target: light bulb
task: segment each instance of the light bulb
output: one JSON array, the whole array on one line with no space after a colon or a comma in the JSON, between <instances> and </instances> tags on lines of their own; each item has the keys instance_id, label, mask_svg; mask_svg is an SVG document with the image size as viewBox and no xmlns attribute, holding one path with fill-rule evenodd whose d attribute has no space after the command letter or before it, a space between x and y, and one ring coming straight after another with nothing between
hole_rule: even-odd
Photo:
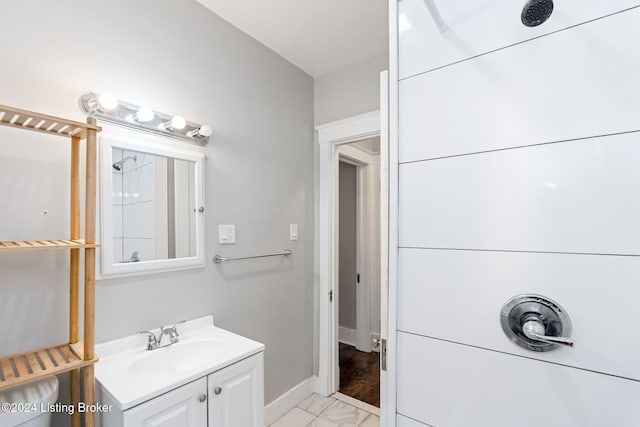
<instances>
[{"instance_id":1,"label":"light bulb","mask_svg":"<svg viewBox=\"0 0 640 427\"><path fill-rule=\"evenodd\" d=\"M153 111L150 107L142 106L144 107L140 107L134 117L135 120L139 122L148 122L154 119L155 115Z\"/></svg>"},{"instance_id":2,"label":"light bulb","mask_svg":"<svg viewBox=\"0 0 640 427\"><path fill-rule=\"evenodd\" d=\"M170 123L170 127L171 129L180 130L185 128L186 124L186 120L181 116L175 116L171 119Z\"/></svg>"},{"instance_id":3,"label":"light bulb","mask_svg":"<svg viewBox=\"0 0 640 427\"><path fill-rule=\"evenodd\" d=\"M193 131L187 132L187 136L191 137L192 138L197 138L199 137L204 138L208 137L212 135L213 131L211 127L207 125L201 125L200 127L192 130Z\"/></svg>"},{"instance_id":4,"label":"light bulb","mask_svg":"<svg viewBox=\"0 0 640 427\"><path fill-rule=\"evenodd\" d=\"M204 137L208 137L212 135L213 131L211 127L210 126L205 124L206 125L202 125L198 130L198 134Z\"/></svg>"},{"instance_id":5,"label":"light bulb","mask_svg":"<svg viewBox=\"0 0 640 427\"><path fill-rule=\"evenodd\" d=\"M118 105L118 98L114 95L110 93L101 93L98 98L98 103L100 107L104 110L109 111L115 109Z\"/></svg>"}]
</instances>

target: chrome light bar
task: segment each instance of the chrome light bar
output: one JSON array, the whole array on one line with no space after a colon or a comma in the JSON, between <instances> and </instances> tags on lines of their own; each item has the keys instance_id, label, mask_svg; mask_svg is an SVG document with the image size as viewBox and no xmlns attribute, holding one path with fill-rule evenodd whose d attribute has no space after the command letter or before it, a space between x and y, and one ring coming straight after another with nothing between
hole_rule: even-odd
<instances>
[{"instance_id":1,"label":"chrome light bar","mask_svg":"<svg viewBox=\"0 0 640 427\"><path fill-rule=\"evenodd\" d=\"M119 100L115 96L108 94L98 94L91 92L80 96L79 103L80 109L85 114L110 123L137 130L173 138L203 146L207 144L212 133L211 127L205 124L200 124L186 120L180 116L175 116L153 110L145 106L140 106Z\"/></svg>"}]
</instances>

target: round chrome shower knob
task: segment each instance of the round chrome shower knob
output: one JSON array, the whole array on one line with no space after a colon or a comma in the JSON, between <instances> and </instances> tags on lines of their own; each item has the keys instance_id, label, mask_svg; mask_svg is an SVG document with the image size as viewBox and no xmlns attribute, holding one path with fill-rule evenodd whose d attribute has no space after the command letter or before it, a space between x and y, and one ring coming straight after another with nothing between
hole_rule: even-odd
<instances>
[{"instance_id":1,"label":"round chrome shower knob","mask_svg":"<svg viewBox=\"0 0 640 427\"><path fill-rule=\"evenodd\" d=\"M511 298L503 307L501 313L501 324L505 333L514 343L528 350L542 352L553 350L561 346L573 347L574 342L571 338L572 327L570 319L565 310L556 302L543 296L534 294L524 294Z\"/></svg>"}]
</instances>

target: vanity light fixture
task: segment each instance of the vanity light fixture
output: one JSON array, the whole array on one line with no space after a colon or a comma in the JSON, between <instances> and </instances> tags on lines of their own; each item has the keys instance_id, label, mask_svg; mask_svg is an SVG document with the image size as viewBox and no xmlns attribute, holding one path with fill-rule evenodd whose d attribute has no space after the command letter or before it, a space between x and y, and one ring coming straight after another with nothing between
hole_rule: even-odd
<instances>
[{"instance_id":1,"label":"vanity light fixture","mask_svg":"<svg viewBox=\"0 0 640 427\"><path fill-rule=\"evenodd\" d=\"M144 123L152 121L155 117L155 113L153 111L150 107L143 106L138 109L134 114L129 115L129 120L136 122Z\"/></svg>"},{"instance_id":2,"label":"vanity light fixture","mask_svg":"<svg viewBox=\"0 0 640 427\"><path fill-rule=\"evenodd\" d=\"M170 130L181 130L185 128L186 124L186 120L181 116L174 116L171 120L161 124L160 127L161 129Z\"/></svg>"},{"instance_id":3,"label":"vanity light fixture","mask_svg":"<svg viewBox=\"0 0 640 427\"><path fill-rule=\"evenodd\" d=\"M104 109L106 111L110 111L118 107L118 98L114 95L110 93L102 93L98 98L98 105Z\"/></svg>"},{"instance_id":4,"label":"vanity light fixture","mask_svg":"<svg viewBox=\"0 0 640 427\"><path fill-rule=\"evenodd\" d=\"M187 133L188 136L193 138L197 138L201 137L208 138L211 134L212 136L213 131L211 127L207 125L202 125L202 126Z\"/></svg>"},{"instance_id":5,"label":"vanity light fixture","mask_svg":"<svg viewBox=\"0 0 640 427\"><path fill-rule=\"evenodd\" d=\"M95 114L99 112L104 113L111 111L117 108L119 103L118 98L114 95L110 93L103 93L98 96L95 96L83 98L80 99L81 105L81 109L86 112L87 115L91 115Z\"/></svg>"},{"instance_id":6,"label":"vanity light fixture","mask_svg":"<svg viewBox=\"0 0 640 427\"><path fill-rule=\"evenodd\" d=\"M91 92L80 96L79 103L80 109L87 115L103 121L137 130L161 135L200 145L206 145L213 132L212 128L205 124L200 124L188 121L184 117L177 115L171 115L155 111L148 106L140 106L119 100L115 95L107 93L99 94Z\"/></svg>"}]
</instances>

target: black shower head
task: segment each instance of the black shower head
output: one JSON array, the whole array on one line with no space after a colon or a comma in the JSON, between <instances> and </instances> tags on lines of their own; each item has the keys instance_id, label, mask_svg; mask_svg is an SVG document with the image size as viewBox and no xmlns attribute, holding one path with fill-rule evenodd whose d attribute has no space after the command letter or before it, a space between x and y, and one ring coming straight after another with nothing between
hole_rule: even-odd
<instances>
[{"instance_id":1,"label":"black shower head","mask_svg":"<svg viewBox=\"0 0 640 427\"><path fill-rule=\"evenodd\" d=\"M121 170L121 166L120 162L117 162L112 165L113 167L116 171L120 171Z\"/></svg>"},{"instance_id":2,"label":"black shower head","mask_svg":"<svg viewBox=\"0 0 640 427\"><path fill-rule=\"evenodd\" d=\"M529 0L524 7L521 16L521 20L524 25L529 27L533 27L543 24L551 15L554 8L553 0Z\"/></svg>"}]
</instances>

